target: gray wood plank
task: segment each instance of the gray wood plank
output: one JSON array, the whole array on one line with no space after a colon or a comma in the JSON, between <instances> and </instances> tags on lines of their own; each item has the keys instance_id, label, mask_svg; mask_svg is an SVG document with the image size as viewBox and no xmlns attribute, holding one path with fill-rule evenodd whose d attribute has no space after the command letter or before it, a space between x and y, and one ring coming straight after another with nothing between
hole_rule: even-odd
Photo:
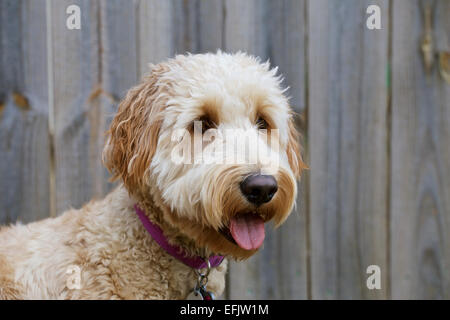
<instances>
[{"instance_id":1,"label":"gray wood plank","mask_svg":"<svg viewBox=\"0 0 450 320\"><path fill-rule=\"evenodd\" d=\"M66 15L61 15L70 2L52 2L51 8L53 29L52 36L54 81L55 173L56 212L60 213L70 207L79 207L92 198L103 197L113 186L108 181L108 174L101 161L101 155L105 139L104 135L121 99L129 88L137 82L138 64L136 47L137 31L137 5L129 1L114 0L97 2L83 1L75 2L81 7L82 19L82 30L69 30L61 25L65 26Z\"/></svg>"},{"instance_id":2,"label":"gray wood plank","mask_svg":"<svg viewBox=\"0 0 450 320\"><path fill-rule=\"evenodd\" d=\"M224 24L224 4L223 0L216 0L206 1L196 0L190 1L176 0L172 0L173 8L173 38L172 36L173 44L174 54L196 53L215 52L219 49L223 48Z\"/></svg>"},{"instance_id":3,"label":"gray wood plank","mask_svg":"<svg viewBox=\"0 0 450 320\"><path fill-rule=\"evenodd\" d=\"M190 1L176 0L172 0L173 10L172 8L173 33L172 37L174 54L197 53L214 52L223 47L224 23L224 5L223 0L214 0L208 1L194 0Z\"/></svg>"},{"instance_id":4,"label":"gray wood plank","mask_svg":"<svg viewBox=\"0 0 450 320\"><path fill-rule=\"evenodd\" d=\"M272 65L279 67L279 71L284 77L284 85L290 87L287 93L291 98L290 103L295 112L300 113L304 111L306 102L305 97L305 53L306 49L305 36L306 29L305 14L305 1L291 0L285 0L276 2L269 2L268 10L271 17L268 24L268 45L269 55ZM307 193L308 181L306 177L307 172L304 172L302 179L298 185L299 191L296 208L289 219L279 230L274 230L279 246L274 250L278 256L274 268L277 274L277 280L274 285L275 292L274 297L278 299L307 299L307 249ZM298 117L297 127L303 135L302 146L307 147L306 123L301 124Z\"/></svg>"},{"instance_id":5,"label":"gray wood plank","mask_svg":"<svg viewBox=\"0 0 450 320\"><path fill-rule=\"evenodd\" d=\"M291 0L284 0L275 2L269 2L268 10L270 15L267 31L268 54L272 64L279 67L279 71L284 77L284 85L290 87L286 94L290 97L290 103L295 112L299 113L304 110L306 102L305 97L306 90L305 85L306 68L305 63L306 44L305 39L306 34L305 17L305 1Z\"/></svg>"},{"instance_id":6,"label":"gray wood plank","mask_svg":"<svg viewBox=\"0 0 450 320\"><path fill-rule=\"evenodd\" d=\"M393 6L393 68L392 127L391 230L391 259L392 299L450 299L450 277L448 272L450 265L449 233L450 229L450 134L449 128L450 118L450 87L439 75L436 62L430 76L426 77L421 53L419 48L423 33L423 17L417 1L394 1ZM436 6L433 11L433 22L435 49L450 51L449 26L450 5L449 1L436 1Z\"/></svg>"},{"instance_id":7,"label":"gray wood plank","mask_svg":"<svg viewBox=\"0 0 450 320\"><path fill-rule=\"evenodd\" d=\"M267 42L267 37L265 36L267 32L267 21L266 17L268 7L267 0L250 0L246 1L234 0L224 1L224 41L223 45L226 50L231 52L244 51L259 56L263 59L268 59Z\"/></svg>"},{"instance_id":8,"label":"gray wood plank","mask_svg":"<svg viewBox=\"0 0 450 320\"><path fill-rule=\"evenodd\" d=\"M304 1L281 1L275 2L253 1L240 2L226 1L225 6L226 17L224 30L225 48L230 51L236 51L240 50L257 55L264 59L270 58L274 67L278 65L286 80L285 85L291 86L290 93L292 97L291 102L296 111L302 110L305 104L304 63L304 33L305 29L304 12L305 5ZM263 249L247 261L243 262L231 263L228 279L228 298L235 299L307 299L307 252L306 211L304 186L302 184L297 207L283 226L275 230L269 225L266 229L266 237ZM270 11L271 19L264 19ZM282 34L288 29L292 31L288 34Z\"/></svg>"},{"instance_id":9,"label":"gray wood plank","mask_svg":"<svg viewBox=\"0 0 450 320\"><path fill-rule=\"evenodd\" d=\"M83 0L73 1L66 1L50 1L51 37L52 58L51 65L53 80L53 117L55 161L55 212L59 214L71 207L79 207L94 197L101 197L103 192L95 186L103 185L104 177L103 170L98 171L101 154L98 139L103 122L100 101L94 98L100 84L100 38L99 34L100 26L100 15L99 2ZM81 30L69 30L66 26L66 7L72 4L80 5L81 13Z\"/></svg>"},{"instance_id":10,"label":"gray wood plank","mask_svg":"<svg viewBox=\"0 0 450 320\"><path fill-rule=\"evenodd\" d=\"M388 5L386 1L319 1L309 1L308 19L309 23L308 76L309 82L309 122L310 172L311 176L310 189L311 278L311 293L313 299L348 299L387 298L387 281L388 275L387 252L388 157L387 140L388 135L386 70L388 62ZM366 9L369 4L378 4L381 9L383 29L374 31L365 29ZM366 286L366 268L371 264L379 265L382 273L381 290L368 290Z\"/></svg>"},{"instance_id":11,"label":"gray wood plank","mask_svg":"<svg viewBox=\"0 0 450 320\"><path fill-rule=\"evenodd\" d=\"M181 0L172 0L172 6L173 38L174 54L184 54L187 52L194 53L198 52L199 48L200 27L199 22L199 11L200 1L196 0L187 1Z\"/></svg>"},{"instance_id":12,"label":"gray wood plank","mask_svg":"<svg viewBox=\"0 0 450 320\"><path fill-rule=\"evenodd\" d=\"M46 44L45 0L33 1L0 1L0 104L4 106L0 112L0 175L1 179L0 188L0 224L10 223L19 220L23 222L33 221L47 217L50 213L49 188L49 162L48 115Z\"/></svg>"},{"instance_id":13,"label":"gray wood plank","mask_svg":"<svg viewBox=\"0 0 450 320\"><path fill-rule=\"evenodd\" d=\"M140 79L149 70L148 63L158 63L172 56L175 52L173 36L174 31L173 16L173 1L145 0L139 0L137 8L138 12L138 63L138 75Z\"/></svg>"},{"instance_id":14,"label":"gray wood plank","mask_svg":"<svg viewBox=\"0 0 450 320\"><path fill-rule=\"evenodd\" d=\"M215 52L219 49L224 49L224 14L225 10L224 5L224 0L218 0L202 1L200 0L199 8L198 29L199 34L198 41L198 52Z\"/></svg>"},{"instance_id":15,"label":"gray wood plank","mask_svg":"<svg viewBox=\"0 0 450 320\"><path fill-rule=\"evenodd\" d=\"M99 124L96 131L91 131L91 139L97 142L95 149L101 151L105 142L105 132L108 128L110 123L118 108L118 104L130 88L137 84L138 80L137 40L137 2L126 0L102 0L100 3L100 15L101 19L100 28L100 43L101 47L100 58L100 77L98 89L95 97L91 95L91 101L96 103L95 123ZM112 188L112 184L108 182L109 173L100 161L95 161L93 165L96 165L95 171L100 174L103 170L103 178L94 180L93 194L103 194Z\"/></svg>"}]
</instances>

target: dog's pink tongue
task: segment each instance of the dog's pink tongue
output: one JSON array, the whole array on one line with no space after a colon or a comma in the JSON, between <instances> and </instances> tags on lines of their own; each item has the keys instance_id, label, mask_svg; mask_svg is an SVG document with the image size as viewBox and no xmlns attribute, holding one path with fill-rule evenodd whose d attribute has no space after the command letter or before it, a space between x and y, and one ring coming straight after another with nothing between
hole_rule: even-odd
<instances>
[{"instance_id":1,"label":"dog's pink tongue","mask_svg":"<svg viewBox=\"0 0 450 320\"><path fill-rule=\"evenodd\" d=\"M246 250L251 250L259 248L262 244L264 240L265 236L264 222L262 218L255 214L244 214L236 216L231 219L230 227L230 231L233 238L240 247Z\"/></svg>"}]
</instances>

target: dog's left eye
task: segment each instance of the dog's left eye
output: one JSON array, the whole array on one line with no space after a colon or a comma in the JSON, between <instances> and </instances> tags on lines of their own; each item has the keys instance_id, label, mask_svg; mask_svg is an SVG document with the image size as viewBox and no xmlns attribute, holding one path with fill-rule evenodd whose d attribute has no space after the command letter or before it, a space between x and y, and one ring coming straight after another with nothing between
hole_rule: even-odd
<instances>
[{"instance_id":1,"label":"dog's left eye","mask_svg":"<svg viewBox=\"0 0 450 320\"><path fill-rule=\"evenodd\" d=\"M268 129L269 127L269 126L267 122L264 118L260 117L259 117L256 122L256 124L259 130L260 129Z\"/></svg>"},{"instance_id":2,"label":"dog's left eye","mask_svg":"<svg viewBox=\"0 0 450 320\"><path fill-rule=\"evenodd\" d=\"M202 133L204 133L208 130L212 128L216 128L217 126L215 122L207 116L203 116L198 119L195 121L201 122Z\"/></svg>"}]
</instances>

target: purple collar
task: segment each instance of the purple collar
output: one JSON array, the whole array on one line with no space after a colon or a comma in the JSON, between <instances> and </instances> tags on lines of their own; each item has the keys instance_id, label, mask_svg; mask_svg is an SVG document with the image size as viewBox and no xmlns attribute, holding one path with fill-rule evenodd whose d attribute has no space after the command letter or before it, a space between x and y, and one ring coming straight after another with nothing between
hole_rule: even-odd
<instances>
[{"instance_id":1,"label":"purple collar","mask_svg":"<svg viewBox=\"0 0 450 320\"><path fill-rule=\"evenodd\" d=\"M144 211L140 209L137 205L134 205L135 210L145 228L152 237L166 252L186 265L192 268L196 269L200 269L207 268L207 264L203 258L199 256L190 257L178 246L173 245L169 244L160 227L150 221ZM223 260L225 256L215 255L208 259L210 263L211 268L219 266Z\"/></svg>"}]
</instances>

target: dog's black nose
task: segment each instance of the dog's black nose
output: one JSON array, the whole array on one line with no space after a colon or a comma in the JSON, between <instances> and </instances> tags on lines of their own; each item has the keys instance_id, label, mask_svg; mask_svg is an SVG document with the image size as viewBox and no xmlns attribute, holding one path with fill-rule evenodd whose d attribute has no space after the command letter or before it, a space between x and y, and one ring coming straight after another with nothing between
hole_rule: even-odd
<instances>
[{"instance_id":1,"label":"dog's black nose","mask_svg":"<svg viewBox=\"0 0 450 320\"><path fill-rule=\"evenodd\" d=\"M271 200L278 189L277 183L274 177L270 175L252 175L244 179L240 185L240 189L248 201L258 206Z\"/></svg>"}]
</instances>

